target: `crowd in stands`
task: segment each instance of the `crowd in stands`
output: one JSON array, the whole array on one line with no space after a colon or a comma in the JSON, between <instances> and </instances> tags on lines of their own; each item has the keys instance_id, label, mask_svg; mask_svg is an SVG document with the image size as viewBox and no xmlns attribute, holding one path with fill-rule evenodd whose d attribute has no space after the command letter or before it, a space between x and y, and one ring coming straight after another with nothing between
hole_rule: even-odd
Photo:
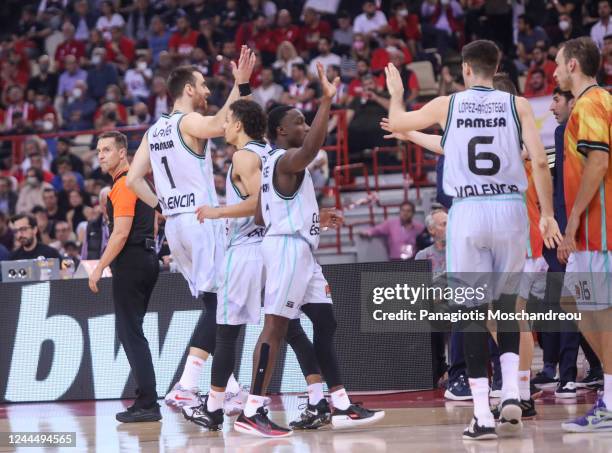
<instances>
[{"instance_id":1,"label":"crowd in stands","mask_svg":"<svg viewBox=\"0 0 612 453\"><path fill-rule=\"evenodd\" d=\"M175 66L192 63L204 74L212 93L208 101L210 114L222 106L233 83L230 63L244 44L257 51L258 62L251 80L253 99L266 108L281 103L298 107L309 119L316 111L319 91L314 69L317 61L325 66L328 77L341 76L342 82L334 101L335 108L347 111L349 147L352 156L362 156L375 146L389 145L378 125L388 108L383 69L390 60L400 69L405 85L406 107L415 108L426 99L420 94L419 75L409 64L428 61L442 95L462 90L460 47L476 38L494 39L505 53L500 67L518 84L524 78L524 96L538 96L553 93L554 58L561 41L589 33L602 50L601 84L612 85L612 30L609 1L547 0L423 0L331 0L325 5L333 11L321 12L310 6L324 2L297 0L6 0L0 8L0 134L6 136L25 135L18 160L13 140L0 140L0 242L10 251L15 245L7 222L11 215L24 212L35 215L42 241L66 253L67 245L79 247L87 237L87 225L101 219L100 192L109 182L99 169L94 151L75 153L72 138L45 136L63 131L102 130L138 125L144 129L172 107L166 88L166 78ZM224 192L224 175L234 150L217 140L213 145L217 190ZM313 165L322 187L330 173L324 152ZM143 131L129 135L131 147L137 146ZM333 142L335 123L331 121L330 138Z\"/></svg>"}]
</instances>

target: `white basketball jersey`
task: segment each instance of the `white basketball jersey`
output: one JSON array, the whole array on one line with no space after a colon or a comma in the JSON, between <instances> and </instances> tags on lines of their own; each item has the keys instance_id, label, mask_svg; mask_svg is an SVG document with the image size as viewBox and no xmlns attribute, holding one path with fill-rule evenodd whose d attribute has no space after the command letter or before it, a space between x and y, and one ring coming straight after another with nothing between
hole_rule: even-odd
<instances>
[{"instance_id":1,"label":"white basketball jersey","mask_svg":"<svg viewBox=\"0 0 612 453\"><path fill-rule=\"evenodd\" d=\"M487 196L512 193L521 193L527 190L527 181L521 154L522 143L520 122L516 108L515 97L505 92L477 86L451 96L447 121L441 144L445 154L443 186L445 194L454 197Z\"/></svg>"},{"instance_id":2,"label":"white basketball jersey","mask_svg":"<svg viewBox=\"0 0 612 453\"><path fill-rule=\"evenodd\" d=\"M147 130L147 137L150 150L150 160L153 173L156 193L162 208L163 215L168 216L182 213L195 212L197 208L203 205L218 206L218 200L214 185L212 162L207 141L204 154L200 155L191 150L184 141L179 130L179 123L184 114L179 112L175 112L170 115L163 115Z\"/></svg>"},{"instance_id":3,"label":"white basketball jersey","mask_svg":"<svg viewBox=\"0 0 612 453\"><path fill-rule=\"evenodd\" d=\"M319 243L319 209L310 172L306 169L302 182L293 196L287 197L280 194L274 186L273 178L276 162L287 151L283 149L272 149L264 159L262 173L261 206L263 216L265 223L267 236L278 235L298 235L308 242L313 250L317 248Z\"/></svg>"},{"instance_id":4,"label":"white basketball jersey","mask_svg":"<svg viewBox=\"0 0 612 453\"><path fill-rule=\"evenodd\" d=\"M265 228L255 225L254 216L243 218L229 218L227 224L227 243L228 247L236 245L259 242L263 239ZM247 197L242 195L239 189L233 184L232 177L233 164L229 169L226 180L226 201L227 205L234 205L243 202ZM263 142L251 141L246 144L242 149L256 153L261 158L269 152L271 148L268 144Z\"/></svg>"}]
</instances>

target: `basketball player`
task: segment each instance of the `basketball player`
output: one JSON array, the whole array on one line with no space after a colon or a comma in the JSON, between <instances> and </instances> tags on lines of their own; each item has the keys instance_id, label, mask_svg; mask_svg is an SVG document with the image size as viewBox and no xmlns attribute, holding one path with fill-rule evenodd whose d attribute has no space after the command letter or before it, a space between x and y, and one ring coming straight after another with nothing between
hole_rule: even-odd
<instances>
[{"instance_id":1,"label":"basketball player","mask_svg":"<svg viewBox=\"0 0 612 453\"><path fill-rule=\"evenodd\" d=\"M542 212L539 224L546 246L552 246L561 238L552 212L552 185L545 152L536 128L532 110L527 100L493 89L492 81L500 59L499 48L490 41L479 40L466 45L462 51L463 61L462 68L467 90L450 96L438 97L416 112L405 112L402 101L403 84L397 69L391 64L386 68L387 86L391 96L389 127L394 132L414 131L436 125L445 128L441 144L445 154L444 192L455 197L450 213L447 234L447 270L452 273L475 273L471 275L461 274L462 279L471 280L475 274L479 279L471 284L479 284L483 277L490 281L489 274L496 272L496 278L488 289L494 309L507 313L514 311L516 299L516 279L511 276L522 271L525 258L524 249L515 244L527 242L528 222L522 193L527 189L527 183L521 157L521 143L525 143L533 164L534 179ZM474 404L474 418L463 434L466 439L497 439L494 417L488 405L489 389L486 366L488 362L486 311L489 299L465 306L478 315L464 322L464 345L468 373ZM517 434L522 428L518 385L519 347L519 329L515 320L498 321L498 339L503 382L499 434Z\"/></svg>"},{"instance_id":2,"label":"basketball player","mask_svg":"<svg viewBox=\"0 0 612 453\"><path fill-rule=\"evenodd\" d=\"M584 416L563 424L562 429L571 432L596 432L612 430L612 257L609 240L612 236L612 223L608 215L612 206L612 166L610 162L610 152L612 129L612 97L606 90L597 86L596 77L600 62L600 53L595 43L588 37L569 40L562 45L556 57L557 66L554 75L561 90L571 91L576 101L568 121L564 136L564 190L568 217L563 242L557 251L561 262L567 262L565 278L565 285L575 296L577 306L582 316L579 326L583 334L603 364L604 374L604 388L602 397L598 399L592 409Z\"/></svg>"},{"instance_id":3,"label":"basketball player","mask_svg":"<svg viewBox=\"0 0 612 453\"><path fill-rule=\"evenodd\" d=\"M198 209L198 219L202 222L208 222L212 219L227 218L227 249L223 266L224 274L219 292L220 298L217 314L217 333L215 351L212 364L211 389L199 407L182 407L185 418L201 426L213 430L219 429L223 421L223 408L226 384L234 368L236 341L244 324L259 324L261 300L265 277L260 247L264 234L264 228L255 224L254 218L261 181L262 157L272 149L264 140L266 125L266 116L262 108L255 101L239 100L231 104L224 127L226 142L236 147L226 181L227 205L222 207L203 206ZM322 380L312 344L301 327L299 318L289 322L286 340L295 352L308 385L309 404L315 405L324 400ZM328 406L313 416L299 421L301 428L314 429L329 423L331 414Z\"/></svg>"},{"instance_id":4,"label":"basketball player","mask_svg":"<svg viewBox=\"0 0 612 453\"><path fill-rule=\"evenodd\" d=\"M189 66L178 67L171 72L168 81L169 94L175 101L171 115L163 115L149 128L138 149L127 178L128 185L145 203L155 207L167 218L165 230L172 256L189 285L192 295L196 297L203 293L205 311L196 328L181 378L166 398L167 404L180 406L200 404L196 395L197 385L204 362L214 350L216 331L216 294L224 251L224 224L220 221L213 221L200 224L195 214L197 207L206 204L213 206L218 205L214 184L208 139L223 136L223 126L229 105L240 97L250 94L248 82L254 68L255 56L247 47L243 46L238 64L231 62L235 84L224 106L213 116L203 116L195 110L207 108L206 100L210 93L203 76L195 67ZM155 194L144 178L152 168L155 184ZM240 394L240 386L231 375L232 394Z\"/></svg>"},{"instance_id":5,"label":"basketball player","mask_svg":"<svg viewBox=\"0 0 612 453\"><path fill-rule=\"evenodd\" d=\"M323 144L327 129L330 108L339 80L327 81L322 64L316 63L323 96L311 127L307 126L301 111L288 106L277 107L270 112L268 119L268 138L274 148L264 157L258 215L262 215L267 230L261 246L266 273L264 309L266 314L263 330L255 347L253 363L253 383L245 408L233 425L238 432L265 437L285 437L293 432L274 423L268 418L264 403L264 396L276 362L276 356L290 320L299 318L301 311L312 321L314 332L314 348L320 368L330 390L333 405L332 420L334 427L358 426L375 422L384 416L384 412L371 411L351 403L341 381L333 340L336 325L328 285L312 252L318 247L320 222L318 206L312 180L307 168ZM308 405L308 410L316 413L326 404L323 398L315 405Z\"/></svg>"}]
</instances>

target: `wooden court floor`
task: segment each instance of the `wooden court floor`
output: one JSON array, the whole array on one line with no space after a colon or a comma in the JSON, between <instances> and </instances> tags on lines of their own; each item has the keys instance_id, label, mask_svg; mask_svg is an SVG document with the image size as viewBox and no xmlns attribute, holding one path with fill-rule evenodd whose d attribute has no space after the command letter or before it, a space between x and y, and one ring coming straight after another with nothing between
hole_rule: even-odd
<instances>
[{"instance_id":1,"label":"wooden court floor","mask_svg":"<svg viewBox=\"0 0 612 453\"><path fill-rule=\"evenodd\" d=\"M360 401L372 408L384 408L388 414L381 424L361 429L340 431L329 429L305 432L296 432L289 438L268 440L243 435L231 430L231 420L226 417L223 431L210 433L183 419L182 414L162 406L163 422L122 425L115 421L114 414L127 405L128 401L74 402L59 403L0 405L0 432L32 431L49 432L69 431L76 432L76 448L53 448L41 449L0 447L0 451L133 452L201 452L220 453L224 452L265 453L365 452L369 453L398 452L404 451L412 453L429 452L536 453L543 452L566 453L612 453L612 433L582 434L563 434L559 423L587 411L595 396L593 392L580 394L576 400L559 400L549 393L539 400L537 408L539 415L535 420L525 422L525 429L520 438L481 442L462 441L461 432L471 416L471 404L463 402L445 402L440 390L432 391L374 395L353 395L353 401ZM286 424L298 415L300 405L306 400L296 395L274 397L271 407L273 419Z\"/></svg>"}]
</instances>

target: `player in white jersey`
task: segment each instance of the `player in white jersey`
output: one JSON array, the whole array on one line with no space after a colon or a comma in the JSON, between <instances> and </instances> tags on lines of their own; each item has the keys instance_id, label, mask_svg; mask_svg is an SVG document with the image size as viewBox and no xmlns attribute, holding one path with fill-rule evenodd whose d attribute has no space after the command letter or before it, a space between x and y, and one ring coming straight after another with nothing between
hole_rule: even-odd
<instances>
[{"instance_id":1,"label":"player in white jersey","mask_svg":"<svg viewBox=\"0 0 612 453\"><path fill-rule=\"evenodd\" d=\"M266 275L264 303L265 317L264 327L254 351L253 366L253 381L245 409L234 423L236 431L263 437L283 437L291 434L291 430L278 426L269 419L264 405L265 393L275 365L277 353L290 321L299 317L302 311L313 323L315 353L333 400L332 424L336 427L357 426L375 422L383 417L385 413L367 410L351 403L343 386L333 344L333 337L336 325L331 303L330 291L322 271L313 254L319 242L320 214L311 177L307 168L323 144L327 130L330 108L339 80L328 81L322 66L319 62L317 68L323 95L311 128L307 126L302 112L288 106L273 108L268 117L268 138L274 148L265 158L263 165L260 198L261 211L256 213L265 219L266 233L261 246Z\"/></svg>"},{"instance_id":2,"label":"player in white jersey","mask_svg":"<svg viewBox=\"0 0 612 453\"><path fill-rule=\"evenodd\" d=\"M188 356L180 379L166 397L166 404L181 406L198 404L197 391L199 378L205 361L215 348L217 291L224 251L224 226L222 221L199 223L196 216L196 209L203 204L218 205L214 184L208 140L223 135L223 126L229 105L240 97L250 94L248 83L254 67L255 55L243 45L238 65L232 62L235 83L224 106L213 116L204 116L197 111L207 107L206 100L210 93L203 76L194 66L175 67L168 79L169 96L175 100L171 114L162 116L146 133L138 149L127 177L127 184L143 201L159 210L166 218L165 230L172 256L189 285L192 295L196 297L203 295L205 310L199 321L191 341ZM154 193L144 178L152 169L155 185ZM233 394L240 394L240 387L232 375L230 384Z\"/></svg>"},{"instance_id":3,"label":"player in white jersey","mask_svg":"<svg viewBox=\"0 0 612 453\"><path fill-rule=\"evenodd\" d=\"M532 110L527 100L494 90L491 84L500 59L499 49L491 41L475 41L463 47L463 74L468 90L453 95L437 97L417 112L406 112L402 102L403 84L397 69L391 64L385 69L391 100L389 116L389 129L394 132L415 131L437 125L445 129L441 144L445 155L444 178L444 192L456 198L450 211L447 235L447 270L453 274L462 273L460 277L469 284L474 275L490 282L489 295L481 305L466 306L467 310L478 312L461 327L470 333L464 336L467 368L474 402L474 418L464 432L464 439L491 439L497 437L493 415L489 407L489 389L486 366L488 362L486 319L487 304L492 300L494 309L508 313L515 310L517 280L507 277L522 271L525 258L524 248L515 244L526 244L528 231L528 220L522 193L526 188L526 178L521 157L521 143L525 144L532 160L534 179L541 208L540 227L545 244L550 247L559 242L560 234L552 212L552 183L545 152L536 128ZM522 427L518 385L519 347L519 332L517 321L498 321L498 339L503 382L500 422L496 431L503 434L518 433Z\"/></svg>"},{"instance_id":4,"label":"player in white jersey","mask_svg":"<svg viewBox=\"0 0 612 453\"><path fill-rule=\"evenodd\" d=\"M255 101L239 100L231 104L225 127L225 140L236 147L226 181L227 205L222 207L202 206L198 209L198 219L206 223L213 219L226 218L228 239L223 269L224 273L219 292L219 304L217 312L217 332L215 352L212 365L211 390L198 407L183 407L183 413L187 419L203 427L213 430L219 428L223 422L223 403L225 399L225 385L234 367L236 342L242 327L246 324L259 324L265 275L260 247L264 234L264 227L255 224L254 217L261 181L261 159L270 151L270 147L264 140L266 125L266 116L262 108ZM302 328L298 318L290 322L285 339L295 353L308 385L309 403L315 406L322 401L321 410L299 420L300 426L306 429L313 429L329 423L331 414L324 398L322 380L312 344Z\"/></svg>"}]
</instances>

